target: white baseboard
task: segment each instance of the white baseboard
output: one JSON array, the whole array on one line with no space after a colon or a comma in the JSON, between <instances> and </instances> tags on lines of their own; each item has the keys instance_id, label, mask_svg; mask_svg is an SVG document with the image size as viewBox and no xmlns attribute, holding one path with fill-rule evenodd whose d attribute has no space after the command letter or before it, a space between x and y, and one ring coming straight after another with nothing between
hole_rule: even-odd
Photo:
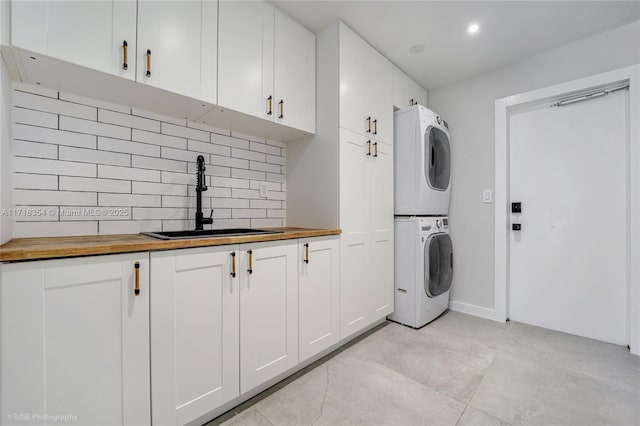
<instances>
[{"instance_id":1,"label":"white baseboard","mask_svg":"<svg viewBox=\"0 0 640 426\"><path fill-rule=\"evenodd\" d=\"M495 314L495 310L488 308L457 301L451 300L449 303L449 309L455 311L479 317L491 320L502 322L496 319Z\"/></svg>"}]
</instances>

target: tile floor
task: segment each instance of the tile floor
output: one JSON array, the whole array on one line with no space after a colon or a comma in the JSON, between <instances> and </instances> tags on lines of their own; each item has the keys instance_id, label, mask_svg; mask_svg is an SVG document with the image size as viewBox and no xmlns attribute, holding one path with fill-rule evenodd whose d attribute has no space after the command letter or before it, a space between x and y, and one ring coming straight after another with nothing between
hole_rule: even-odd
<instances>
[{"instance_id":1,"label":"tile floor","mask_svg":"<svg viewBox=\"0 0 640 426\"><path fill-rule=\"evenodd\" d=\"M454 312L448 312L433 323L417 331L394 323L388 323L344 350L319 362L306 371L265 392L215 420L211 424L238 425L490 425L640 425L640 357L631 355L626 348L513 322L502 324Z\"/></svg>"}]
</instances>

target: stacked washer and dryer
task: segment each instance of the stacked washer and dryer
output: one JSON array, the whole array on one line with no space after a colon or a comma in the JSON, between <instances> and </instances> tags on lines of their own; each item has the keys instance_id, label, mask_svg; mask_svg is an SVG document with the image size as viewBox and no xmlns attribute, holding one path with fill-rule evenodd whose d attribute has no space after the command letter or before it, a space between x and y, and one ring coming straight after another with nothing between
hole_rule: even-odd
<instances>
[{"instance_id":1,"label":"stacked washer and dryer","mask_svg":"<svg viewBox=\"0 0 640 426\"><path fill-rule=\"evenodd\" d=\"M437 114L422 106L417 105L407 109L395 112L394 127L395 211L395 310L388 318L393 321L416 328L421 327L437 318L448 308L453 269L453 254L449 228L448 214L450 195L451 171L451 148L447 123Z\"/></svg>"}]
</instances>

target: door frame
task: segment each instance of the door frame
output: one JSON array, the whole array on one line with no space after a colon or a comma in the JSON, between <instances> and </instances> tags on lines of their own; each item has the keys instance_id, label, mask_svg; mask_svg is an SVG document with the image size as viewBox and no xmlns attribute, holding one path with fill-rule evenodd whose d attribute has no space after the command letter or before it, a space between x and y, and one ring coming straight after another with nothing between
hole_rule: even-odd
<instances>
[{"instance_id":1,"label":"door frame","mask_svg":"<svg viewBox=\"0 0 640 426\"><path fill-rule=\"evenodd\" d=\"M509 174L509 117L512 109L526 105L551 100L597 87L618 83L629 82L628 106L629 110L629 128L627 134L627 200L628 212L627 227L629 231L627 239L627 340L632 354L640 355L640 262L636 261L640 258L640 63L631 66L535 90L501 98L495 101L495 160L494 261L495 284L494 299L494 320L504 322L509 318L509 269L510 265L509 194L510 183Z\"/></svg>"}]
</instances>

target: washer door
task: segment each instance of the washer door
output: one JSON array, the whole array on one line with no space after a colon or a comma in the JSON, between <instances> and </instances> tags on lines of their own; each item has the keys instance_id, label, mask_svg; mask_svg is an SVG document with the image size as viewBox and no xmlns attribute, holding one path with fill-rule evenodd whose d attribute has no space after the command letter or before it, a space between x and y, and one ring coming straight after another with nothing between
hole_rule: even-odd
<instances>
[{"instance_id":1,"label":"washer door","mask_svg":"<svg viewBox=\"0 0 640 426\"><path fill-rule=\"evenodd\" d=\"M425 177L429 186L435 190L443 191L448 189L450 180L450 169L451 159L449 138L446 132L434 126L430 126L426 129L424 137L425 153L424 157L425 165Z\"/></svg>"},{"instance_id":2,"label":"washer door","mask_svg":"<svg viewBox=\"0 0 640 426\"><path fill-rule=\"evenodd\" d=\"M424 273L425 287L425 291L428 297L435 297L448 291L451 287L453 271L453 263L452 242L449 234L442 233L440 234L434 234L428 238L427 242L424 247L424 261L425 269Z\"/></svg>"}]
</instances>

